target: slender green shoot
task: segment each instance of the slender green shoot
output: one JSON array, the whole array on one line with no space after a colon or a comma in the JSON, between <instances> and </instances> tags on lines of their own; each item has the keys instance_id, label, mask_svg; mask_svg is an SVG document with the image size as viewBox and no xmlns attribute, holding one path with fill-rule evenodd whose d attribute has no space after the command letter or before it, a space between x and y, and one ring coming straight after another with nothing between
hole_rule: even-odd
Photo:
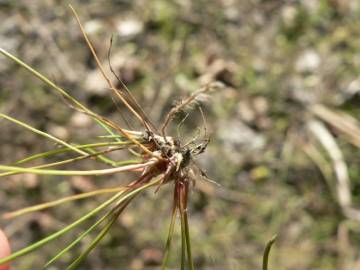
<instances>
[{"instance_id":1,"label":"slender green shoot","mask_svg":"<svg viewBox=\"0 0 360 270\"><path fill-rule=\"evenodd\" d=\"M161 270L165 270L167 266L169 258L171 247L172 239L174 232L174 228L176 220L176 212L177 214L176 202L174 202L174 206L172 210L172 215L170 224L169 229L167 240L166 244L165 251L161 268Z\"/></svg>"},{"instance_id":2,"label":"slender green shoot","mask_svg":"<svg viewBox=\"0 0 360 270\"><path fill-rule=\"evenodd\" d=\"M44 265L44 269L48 267L48 266L52 264L67 252L73 247L77 244L84 238L88 235L94 230L105 220L113 214L115 209L113 209L109 211L98 220L90 227L72 242L62 250L58 253L52 258Z\"/></svg>"},{"instance_id":3,"label":"slender green shoot","mask_svg":"<svg viewBox=\"0 0 360 270\"><path fill-rule=\"evenodd\" d=\"M263 264L262 269L264 270L268 270L268 262L270 251L272 246L275 242L277 238L277 235L276 235L274 236L273 236L267 244L264 251L263 260Z\"/></svg>"},{"instance_id":4,"label":"slender green shoot","mask_svg":"<svg viewBox=\"0 0 360 270\"><path fill-rule=\"evenodd\" d=\"M181 217L181 270L185 270L186 258L186 242L185 227L185 223L182 215L180 213Z\"/></svg>"},{"instance_id":5,"label":"slender green shoot","mask_svg":"<svg viewBox=\"0 0 360 270\"><path fill-rule=\"evenodd\" d=\"M195 269L193 260L192 256L191 247L190 235L189 231L188 218L187 211L186 208L182 215L181 219L184 219L184 228L186 241L187 253L189 269L192 270L194 270Z\"/></svg>"},{"instance_id":6,"label":"slender green shoot","mask_svg":"<svg viewBox=\"0 0 360 270\"><path fill-rule=\"evenodd\" d=\"M60 161L51 163L43 164L38 166L30 167L32 169L41 169L58 166L82 160L92 157L97 157L97 156L102 154L107 153L118 150L123 148L115 147L117 148L113 148L103 151L99 152L95 152L92 154L88 156L80 156L70 159ZM141 160L127 160L119 162L113 161L114 165L114 167L117 166L123 166L133 164L137 164L141 162ZM2 177L10 175L18 174L18 172L6 172L4 173L0 173L0 177Z\"/></svg>"},{"instance_id":7,"label":"slender green shoot","mask_svg":"<svg viewBox=\"0 0 360 270\"><path fill-rule=\"evenodd\" d=\"M77 269L78 266L86 259L88 255L96 246L103 238L107 233L115 222L119 216L127 206L138 193L136 193L136 194L126 200L125 200L120 204L117 205L118 211L114 213L112 218L105 226L98 235L80 255L67 269L68 270L72 270Z\"/></svg>"},{"instance_id":8,"label":"slender green shoot","mask_svg":"<svg viewBox=\"0 0 360 270\"><path fill-rule=\"evenodd\" d=\"M0 259L0 265L11 261L19 257L27 254L45 245L54 240L67 233L82 223L102 210L118 199L122 194L123 193L118 193L94 209L77 220L64 228L35 243L20 250L4 258Z\"/></svg>"},{"instance_id":9,"label":"slender green shoot","mask_svg":"<svg viewBox=\"0 0 360 270\"><path fill-rule=\"evenodd\" d=\"M29 173L43 175L47 175L70 176L78 176L101 175L109 175L117 173L124 172L134 171L148 167L153 165L157 162L153 161L148 161L150 162L139 164L135 164L113 168L108 169L92 170L78 170L80 171L74 170L54 170L40 169L26 168L11 166L0 165L0 170L4 171L20 173Z\"/></svg>"},{"instance_id":10,"label":"slender green shoot","mask_svg":"<svg viewBox=\"0 0 360 270\"><path fill-rule=\"evenodd\" d=\"M25 163L42 158L50 157L56 155L64 153L71 151L69 148L61 148L57 149L41 153L35 154L26 158L20 160L15 162L14 165L17 165ZM84 149L100 147L104 147L109 146L107 147L113 146L117 146L121 145L124 146L132 144L131 142L126 141L122 141L120 142L111 142L95 143L80 145L76 145L77 150L78 149Z\"/></svg>"},{"instance_id":11,"label":"slender green shoot","mask_svg":"<svg viewBox=\"0 0 360 270\"><path fill-rule=\"evenodd\" d=\"M119 192L103 203L77 220L69 225L58 231L43 239L12 254L6 257L0 259L0 265L11 261L19 257L27 254L43 246L67 233L93 216L113 203L113 202L118 201L117 204L119 204L123 201L129 198L147 188L153 186L157 184L161 181L161 177L140 187L133 190L125 195L123 195L123 192Z\"/></svg>"},{"instance_id":12,"label":"slender green shoot","mask_svg":"<svg viewBox=\"0 0 360 270\"><path fill-rule=\"evenodd\" d=\"M42 81L50 87L72 102L79 108L83 111L90 115L93 119L103 127L108 125L103 121L103 119L102 118L82 104L77 100L67 93L65 90L58 86L50 80L45 76L28 65L15 56L5 50L1 48L0 49L0 53L2 54L24 68L36 77Z\"/></svg>"},{"instance_id":13,"label":"slender green shoot","mask_svg":"<svg viewBox=\"0 0 360 270\"><path fill-rule=\"evenodd\" d=\"M118 192L127 190L130 187L118 187L116 188L110 188L100 189L88 192L65 197L60 199L40 204L28 207L11 212L6 213L2 216L6 219L9 219L14 218L19 216L37 211L39 211L54 207L62 204L72 202L78 200L85 199L87 198L105 194Z\"/></svg>"},{"instance_id":14,"label":"slender green shoot","mask_svg":"<svg viewBox=\"0 0 360 270\"><path fill-rule=\"evenodd\" d=\"M86 249L70 266L65 269L67 270L72 270L77 269L80 264L85 260L88 255L96 246L103 238L108 232L117 219L120 214L121 213L116 213L118 214L114 214L111 220L107 222L105 226L97 236L90 244Z\"/></svg>"},{"instance_id":15,"label":"slender green shoot","mask_svg":"<svg viewBox=\"0 0 360 270\"><path fill-rule=\"evenodd\" d=\"M151 155L152 153L145 147L135 139L129 135L134 134L134 132L124 129L111 122L111 121L97 114L89 109L81 103L66 92L65 90L58 86L42 74L34 69L18 58L0 47L0 53L18 64L23 67L28 71L41 80L46 84L55 90L63 96L72 102L75 106L77 108L90 116L98 123L103 127L107 126L119 131L128 139L138 146ZM69 7L75 12L71 6ZM104 129L108 131L110 129ZM138 134L138 132L135 133Z\"/></svg>"},{"instance_id":16,"label":"slender green shoot","mask_svg":"<svg viewBox=\"0 0 360 270\"><path fill-rule=\"evenodd\" d=\"M100 138L113 139L119 139L123 138L121 135L113 134L110 135L101 135L96 137Z\"/></svg>"},{"instance_id":17,"label":"slender green shoot","mask_svg":"<svg viewBox=\"0 0 360 270\"><path fill-rule=\"evenodd\" d=\"M70 144L50 134L39 130L27 124L9 116L0 113L0 118L4 118L10 121L28 129L35 133L45 137L54 141L65 146L74 151L83 155L87 155L89 154L81 150L77 149L77 147Z\"/></svg>"}]
</instances>

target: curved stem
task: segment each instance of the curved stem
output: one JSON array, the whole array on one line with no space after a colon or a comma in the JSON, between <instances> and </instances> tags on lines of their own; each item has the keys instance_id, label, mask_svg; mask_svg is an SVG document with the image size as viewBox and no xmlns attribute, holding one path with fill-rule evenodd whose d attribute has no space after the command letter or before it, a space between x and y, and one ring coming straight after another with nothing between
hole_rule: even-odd
<instances>
[{"instance_id":1,"label":"curved stem","mask_svg":"<svg viewBox=\"0 0 360 270\"><path fill-rule=\"evenodd\" d=\"M170 252L172 239L174 231L174 227L176 220L177 207L176 194L176 190L175 188L173 206L172 211L172 215L170 224L169 229L168 236L166 244L165 252L162 263L161 270L165 270L169 259Z\"/></svg>"},{"instance_id":2,"label":"curved stem","mask_svg":"<svg viewBox=\"0 0 360 270\"><path fill-rule=\"evenodd\" d=\"M155 161L150 161L150 162L139 164L123 166L114 168L99 170L78 171L72 170L74 171L58 170L48 170L38 169L26 168L11 166L0 165L0 170L5 171L21 173L28 173L44 175L56 175L75 176L98 175L108 175L123 172L135 171L139 169L145 168L155 164Z\"/></svg>"},{"instance_id":3,"label":"curved stem","mask_svg":"<svg viewBox=\"0 0 360 270\"><path fill-rule=\"evenodd\" d=\"M265 250L264 249L263 261L263 265L262 269L265 270L269 269L268 268L268 261L271 248L275 241L276 241L277 235L275 235L275 237L274 235L267 244Z\"/></svg>"}]
</instances>

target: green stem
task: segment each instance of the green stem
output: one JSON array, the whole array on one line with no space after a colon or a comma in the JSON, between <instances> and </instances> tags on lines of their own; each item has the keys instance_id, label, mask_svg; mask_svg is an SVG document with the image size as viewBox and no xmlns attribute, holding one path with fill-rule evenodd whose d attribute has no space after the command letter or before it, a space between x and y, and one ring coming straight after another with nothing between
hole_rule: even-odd
<instances>
[{"instance_id":1,"label":"green stem","mask_svg":"<svg viewBox=\"0 0 360 270\"><path fill-rule=\"evenodd\" d=\"M36 154L23 159L16 162L13 164L21 164L35 160L41 158L43 158L59 154L65 153L71 151L69 148L59 148L61 149L57 149L41 153ZM102 143L94 143L81 145L77 145L76 148L79 149L83 149L99 147L112 146L122 145L126 145L133 144L130 142L104 142Z\"/></svg>"},{"instance_id":2,"label":"green stem","mask_svg":"<svg viewBox=\"0 0 360 270\"><path fill-rule=\"evenodd\" d=\"M50 139L56 142L65 146L74 151L86 156L89 154L85 152L78 149L74 146L52 135L45 132L39 130L27 124L4 114L0 113L0 118L4 118L10 121L26 128L30 130L35 133Z\"/></svg>"},{"instance_id":3,"label":"green stem","mask_svg":"<svg viewBox=\"0 0 360 270\"><path fill-rule=\"evenodd\" d=\"M276 241L277 235L275 235L275 237L274 235L267 244L265 250L264 249L263 262L263 268L261 269L266 270L268 269L268 261L271 248L275 241Z\"/></svg>"},{"instance_id":4,"label":"green stem","mask_svg":"<svg viewBox=\"0 0 360 270\"><path fill-rule=\"evenodd\" d=\"M46 168L63 165L74 162L78 161L91 157L95 157L100 154L107 153L112 151L116 151L117 149L113 148L115 149L110 149L105 151L97 152L94 153L87 157L85 156L81 156L74 158L60 161L51 163L43 164L38 166L30 167L32 169L41 169ZM122 166L132 164L136 164L141 162L141 160L125 160L127 161L117 162L114 161L114 167L117 166ZM6 172L4 173L0 173L0 177L17 174L20 172Z\"/></svg>"},{"instance_id":5,"label":"green stem","mask_svg":"<svg viewBox=\"0 0 360 270\"><path fill-rule=\"evenodd\" d=\"M18 251L14 253L9 256L0 259L0 265L6 263L15 259L19 257L27 254L37 249L58 238L64 234L68 232L82 223L86 220L93 216L97 213L105 208L120 198L124 194L121 192L115 195L82 217L71 224L67 226L61 230L33 244ZM125 195L120 200L125 200L132 196L149 187L158 184L161 180L161 178L156 180L142 186Z\"/></svg>"},{"instance_id":6,"label":"green stem","mask_svg":"<svg viewBox=\"0 0 360 270\"><path fill-rule=\"evenodd\" d=\"M16 252L4 258L0 259L0 265L6 263L15 259L19 257L27 254L41 247L54 240L73 229L74 228L106 207L118 199L121 195L122 194L116 194L108 200L76 221L57 232L52 234L49 236L35 243Z\"/></svg>"},{"instance_id":7,"label":"green stem","mask_svg":"<svg viewBox=\"0 0 360 270\"><path fill-rule=\"evenodd\" d=\"M181 216L181 270L185 270L186 256L186 243L185 228L185 224L182 213Z\"/></svg>"},{"instance_id":8,"label":"green stem","mask_svg":"<svg viewBox=\"0 0 360 270\"><path fill-rule=\"evenodd\" d=\"M113 217L105 226L101 231L98 236L94 239L82 254L65 270L72 270L77 269L78 266L85 260L88 255L96 246L103 238L107 233L115 222L119 216L124 210L127 206L138 193L137 193L128 199L123 201L123 203L118 205L117 207L119 207L118 211L113 215Z\"/></svg>"},{"instance_id":9,"label":"green stem","mask_svg":"<svg viewBox=\"0 0 360 270\"><path fill-rule=\"evenodd\" d=\"M165 270L168 263L171 246L172 239L174 231L174 227L176 219L176 202L174 202L174 206L173 206L171 222L170 223L168 235L166 245L165 252L161 268L161 270Z\"/></svg>"},{"instance_id":10,"label":"green stem","mask_svg":"<svg viewBox=\"0 0 360 270\"><path fill-rule=\"evenodd\" d=\"M57 260L63 255L67 252L73 247L77 244L85 237L88 235L94 230L106 219L112 214L114 213L114 209L113 209L103 216L95 223L84 232L77 238L62 250L51 259L45 264L44 269L46 268Z\"/></svg>"},{"instance_id":11,"label":"green stem","mask_svg":"<svg viewBox=\"0 0 360 270\"><path fill-rule=\"evenodd\" d=\"M193 260L192 256L191 247L190 236L188 222L187 210L185 208L185 210L183 214L184 223L185 227L185 233L186 241L187 253L189 268L190 270L194 270L195 269Z\"/></svg>"},{"instance_id":12,"label":"green stem","mask_svg":"<svg viewBox=\"0 0 360 270\"><path fill-rule=\"evenodd\" d=\"M26 168L11 166L0 165L0 170L5 171L20 173L29 173L43 175L47 175L70 176L76 176L99 175L108 175L117 173L124 172L132 171L150 166L156 163L153 161L148 162L140 164L135 164L107 169L99 170L85 170L81 171L69 170L70 171L63 170L56 170L38 169Z\"/></svg>"}]
</instances>

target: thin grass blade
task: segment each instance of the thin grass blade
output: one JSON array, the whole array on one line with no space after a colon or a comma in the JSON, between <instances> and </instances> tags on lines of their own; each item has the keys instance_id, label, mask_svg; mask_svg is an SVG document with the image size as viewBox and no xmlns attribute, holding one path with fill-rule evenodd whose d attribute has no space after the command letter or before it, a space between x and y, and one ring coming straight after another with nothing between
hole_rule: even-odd
<instances>
[{"instance_id":1,"label":"thin grass blade","mask_svg":"<svg viewBox=\"0 0 360 270\"><path fill-rule=\"evenodd\" d=\"M270 251L272 246L275 242L277 238L277 235L276 235L274 236L273 236L267 244L264 251L263 260L263 264L262 269L264 270L268 270L268 262Z\"/></svg>"},{"instance_id":2,"label":"thin grass blade","mask_svg":"<svg viewBox=\"0 0 360 270\"><path fill-rule=\"evenodd\" d=\"M98 235L89 245L83 253L65 270L70 270L77 269L78 266L86 259L88 255L96 246L103 238L107 233L115 222L119 216L127 206L137 194L135 194L135 195L126 200L125 200L118 204L118 209L111 220L108 222Z\"/></svg>"},{"instance_id":3,"label":"thin grass blade","mask_svg":"<svg viewBox=\"0 0 360 270\"><path fill-rule=\"evenodd\" d=\"M189 231L188 218L187 211L184 211L182 214L182 218L180 219L184 219L184 227L186 242L187 253L189 269L192 270L194 270L195 269L193 260L192 256L191 247L190 235Z\"/></svg>"},{"instance_id":4,"label":"thin grass blade","mask_svg":"<svg viewBox=\"0 0 360 270\"><path fill-rule=\"evenodd\" d=\"M173 195L173 203L171 220L169 228L165 251L161 268L161 270L165 270L167 266L168 263L171 246L172 239L174 231L174 227L176 222L176 216L178 205L178 190L175 185L175 187Z\"/></svg>"},{"instance_id":5,"label":"thin grass blade","mask_svg":"<svg viewBox=\"0 0 360 270\"><path fill-rule=\"evenodd\" d=\"M60 161L51 163L43 164L38 166L30 167L32 169L41 169L58 166L82 160L100 155L121 149L123 148L119 147L115 147L117 148L112 148L104 151L96 152L93 153L88 156L81 156L74 158ZM140 160L126 160L121 162L111 161L114 168L116 166L121 166L133 164L137 164L141 162ZM17 172L7 172L5 173L0 173L0 177L17 174Z\"/></svg>"},{"instance_id":6,"label":"thin grass blade","mask_svg":"<svg viewBox=\"0 0 360 270\"><path fill-rule=\"evenodd\" d=\"M18 64L34 75L36 77L65 97L75 104L76 106L88 114L98 123L102 126L106 126L106 123L95 113L90 110L85 106L66 92L65 90L58 86L50 80L45 76L28 65L15 56L5 50L1 48L0 49L0 53Z\"/></svg>"},{"instance_id":7,"label":"thin grass blade","mask_svg":"<svg viewBox=\"0 0 360 270\"><path fill-rule=\"evenodd\" d=\"M77 244L84 238L88 235L94 230L105 220L113 214L115 209L112 209L98 220L90 227L72 242L57 254L52 258L44 265L44 269L45 269L52 264L67 252L73 247Z\"/></svg>"},{"instance_id":8,"label":"thin grass blade","mask_svg":"<svg viewBox=\"0 0 360 270\"><path fill-rule=\"evenodd\" d=\"M174 202L174 206L172 212L171 222L170 223L168 235L166 244L164 256L161 268L161 270L165 270L167 266L169 258L171 247L172 240L174 232L174 227L176 220L176 212L177 214L176 207L176 202Z\"/></svg>"},{"instance_id":9,"label":"thin grass blade","mask_svg":"<svg viewBox=\"0 0 360 270\"><path fill-rule=\"evenodd\" d=\"M115 195L96 208L89 212L85 215L69 225L62 229L39 241L16 252L15 252L9 256L0 259L0 265L6 263L15 259L19 257L27 254L45 245L54 240L55 240L64 234L68 232L99 212L108 206L119 198L122 194L122 193Z\"/></svg>"},{"instance_id":10,"label":"thin grass blade","mask_svg":"<svg viewBox=\"0 0 360 270\"><path fill-rule=\"evenodd\" d=\"M80 171L72 170L67 171L65 170L56 170L38 169L26 168L11 166L0 165L0 170L4 171L20 173L29 173L43 175L47 175L70 176L78 176L101 175L109 175L122 172L127 172L134 171L148 167L153 165L157 162L153 161L148 161L150 162L140 164L136 164L107 169L97 170L84 170Z\"/></svg>"},{"instance_id":11,"label":"thin grass blade","mask_svg":"<svg viewBox=\"0 0 360 270\"><path fill-rule=\"evenodd\" d=\"M186 242L185 227L184 220L182 216L181 218L181 270L185 270L186 258Z\"/></svg>"},{"instance_id":12,"label":"thin grass blade","mask_svg":"<svg viewBox=\"0 0 360 270\"><path fill-rule=\"evenodd\" d=\"M0 259L0 265L6 263L15 259L19 257L27 254L37 249L58 238L68 232L82 223L102 210L114 202L120 199L121 196L123 196L120 201L126 200L136 194L149 187L158 184L162 179L157 179L136 189L130 192L125 195L123 195L121 191L103 203L74 222L64 228L37 242L14 253L9 256Z\"/></svg>"},{"instance_id":13,"label":"thin grass blade","mask_svg":"<svg viewBox=\"0 0 360 270\"><path fill-rule=\"evenodd\" d=\"M41 153L35 154L15 162L14 164L17 165L29 162L37 159L44 158L56 155L65 153L71 151L69 148L61 148L53 150L52 150ZM77 150L78 149L83 149L101 147L106 147L123 145L124 146L133 144L130 142L126 142L120 141L122 142L110 142L96 143L80 145L76 145Z\"/></svg>"},{"instance_id":14,"label":"thin grass blade","mask_svg":"<svg viewBox=\"0 0 360 270\"><path fill-rule=\"evenodd\" d=\"M2 216L6 219L9 219L17 217L26 214L37 211L39 211L60 205L66 203L72 202L74 201L105 194L119 192L123 192L128 189L130 188L126 187L119 187L117 188L113 188L101 189L93 191L65 197L60 199L49 202L44 203L28 207L18 210L11 212L6 213Z\"/></svg>"},{"instance_id":15,"label":"thin grass blade","mask_svg":"<svg viewBox=\"0 0 360 270\"><path fill-rule=\"evenodd\" d=\"M65 146L74 151L83 155L88 155L87 153L83 151L78 149L77 147L70 144L50 134L39 130L27 124L16 119L1 113L0 114L0 118L4 118L12 122L28 129L35 133L45 137L54 141Z\"/></svg>"}]
</instances>

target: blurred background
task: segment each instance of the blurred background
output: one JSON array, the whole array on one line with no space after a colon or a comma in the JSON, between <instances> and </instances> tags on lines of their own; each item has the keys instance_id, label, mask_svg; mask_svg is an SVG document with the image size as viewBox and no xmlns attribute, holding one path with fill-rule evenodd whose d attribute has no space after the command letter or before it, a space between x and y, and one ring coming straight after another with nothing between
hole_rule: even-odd
<instances>
[{"instance_id":1,"label":"blurred background","mask_svg":"<svg viewBox=\"0 0 360 270\"><path fill-rule=\"evenodd\" d=\"M172 106L208 82L221 81L225 87L199 99L206 116L211 142L205 152L196 159L210 178L220 183L221 188L199 180L191 193L189 209L193 251L197 269L261 269L263 248L275 233L279 236L270 256L270 269L302 270L309 269L360 269L360 124L360 1L343 0L263 1L220 0L214 1L119 0L110 1L0 0L0 47L6 49L50 78L95 111L123 125L120 110L133 124L134 120L121 104L115 104L105 82L100 75L67 3L74 5L105 67L112 34L114 39L110 61L118 76L125 82L154 123L159 126ZM151 190L134 201L80 269L159 269L171 214L172 186L168 185L155 194ZM85 143L97 142L104 132L86 116L70 108L59 95L16 64L0 55L0 111L70 142ZM127 183L132 175L120 175L109 177L57 177L26 175L18 175L0 179L0 213L77 193ZM9 236L13 249L17 250L61 228L96 206L106 198L98 197L10 220L1 219L0 224ZM53 143L5 120L0 120L0 164L7 164L32 154L52 149ZM13 269L40 269L45 262L83 230L77 229L61 239L14 262ZM181 141L190 140L204 124L199 112L195 107L179 114L169 131L175 136L177 124L186 113L190 113L181 130ZM169 269L179 269L180 236L176 230ZM90 237L52 269L61 269L91 241ZM80 169L104 168L101 164L87 161L63 168ZM108 72L115 84L116 79Z\"/></svg>"}]
</instances>

